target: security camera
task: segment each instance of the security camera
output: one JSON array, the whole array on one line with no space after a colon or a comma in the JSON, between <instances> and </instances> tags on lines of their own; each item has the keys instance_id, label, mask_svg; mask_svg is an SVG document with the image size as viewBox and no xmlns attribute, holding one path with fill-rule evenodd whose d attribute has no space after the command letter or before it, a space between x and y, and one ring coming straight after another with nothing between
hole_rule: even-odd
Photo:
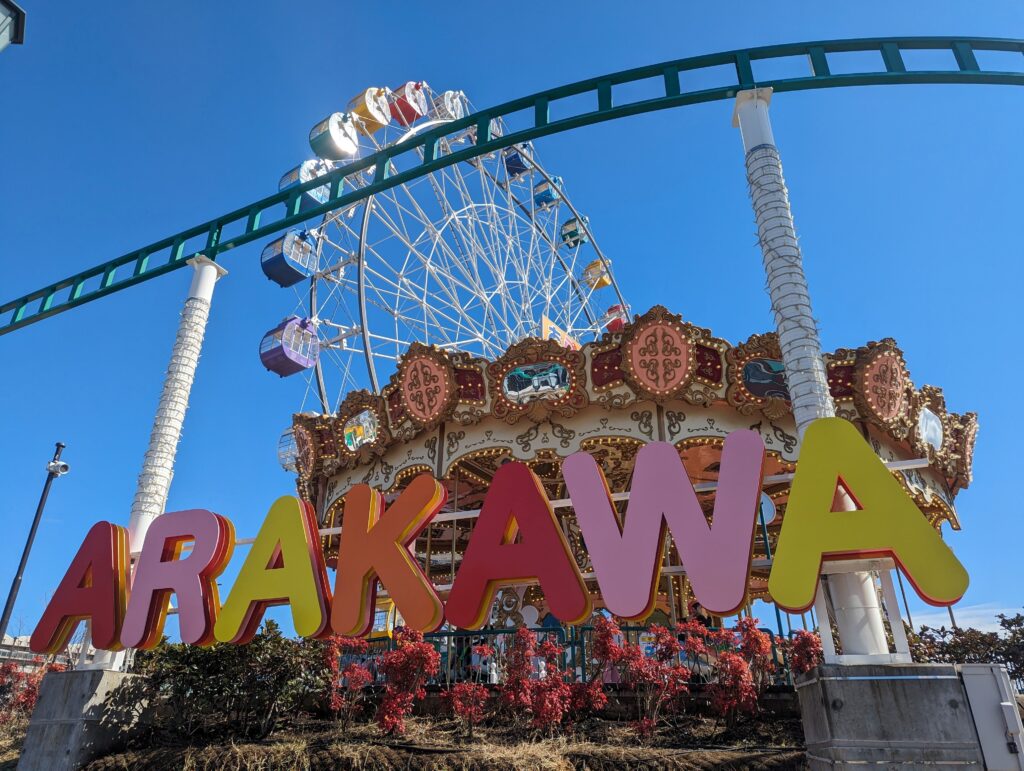
<instances>
[{"instance_id":1,"label":"security camera","mask_svg":"<svg viewBox=\"0 0 1024 771\"><path fill-rule=\"evenodd\" d=\"M47 471L56 476L60 476L69 472L70 468L69 464L63 461L50 461L47 465Z\"/></svg>"}]
</instances>

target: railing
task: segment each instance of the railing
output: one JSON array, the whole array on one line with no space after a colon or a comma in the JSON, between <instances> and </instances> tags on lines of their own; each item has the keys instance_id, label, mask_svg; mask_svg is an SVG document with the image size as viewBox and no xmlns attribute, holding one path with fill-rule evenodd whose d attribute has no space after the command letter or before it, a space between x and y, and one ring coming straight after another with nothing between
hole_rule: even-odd
<instances>
[{"instance_id":1,"label":"railing","mask_svg":"<svg viewBox=\"0 0 1024 771\"><path fill-rule=\"evenodd\" d=\"M434 646L441 656L441 672L432 682L449 685L453 682L468 680L488 681L487 672L472 670L472 647L481 640L494 647L498 658L502 657L516 631L514 627L490 628L475 631L455 630L424 634L424 640ZM565 628L557 627L530 627L540 641L553 638L564 648L560 663L564 668L574 671L579 678L595 677L597 662L588 655L588 650L592 650L594 629L591 625ZM775 634L770 629L760 628L771 640L771 657L776 666L771 675L771 683L775 685L793 685L788 659ZM728 647L723 643L712 647L711 653L697 657L681 654L680 661L688 667L698 679L707 679L713 670L717 656ZM369 639L370 649L366 654L344 654L343 661L358 660L370 666L376 675L376 657L395 647L393 638L382 636ZM619 626L625 640L640 645L640 635L650 632L648 626ZM687 635L681 632L677 637L684 642ZM716 632L718 628L710 628L708 632Z\"/></svg>"},{"instance_id":2,"label":"railing","mask_svg":"<svg viewBox=\"0 0 1024 771\"><path fill-rule=\"evenodd\" d=\"M1024 85L1024 72L980 66L977 52L1024 54L1024 40L957 37L912 37L823 41L770 46L691 57L605 75L543 91L465 116L334 170L321 177L257 201L0 305L0 335L182 267L190 257L201 253L212 259L231 249L361 201L373 195L460 162L516 144L579 127L658 110L732 98L741 90L769 86L778 92L865 85L954 83ZM795 58L803 62L804 72L794 77L761 77L761 64ZM916 70L904 56L919 51L947 52L949 61L944 68ZM303 192L328 185L329 198L321 205L300 212L300 198ZM875 62L840 74L838 58L854 53L869 54ZM440 155L441 139L454 135L473 138L466 148ZM710 88L689 87L701 71L723 80ZM355 176L372 167L375 179L370 184L357 188ZM500 117L510 130L499 136L492 134L492 122ZM644 91L643 98L631 98L626 89Z\"/></svg>"}]
</instances>

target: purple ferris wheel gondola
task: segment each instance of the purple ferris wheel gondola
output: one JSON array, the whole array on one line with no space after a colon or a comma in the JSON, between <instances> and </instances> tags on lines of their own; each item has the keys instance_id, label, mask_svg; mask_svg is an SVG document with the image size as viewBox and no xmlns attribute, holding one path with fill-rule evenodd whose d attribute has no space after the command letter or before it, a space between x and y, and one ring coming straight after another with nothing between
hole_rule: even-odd
<instances>
[{"instance_id":1,"label":"purple ferris wheel gondola","mask_svg":"<svg viewBox=\"0 0 1024 771\"><path fill-rule=\"evenodd\" d=\"M311 320L292 315L286 318L276 327L265 334L260 345L260 360L266 368L282 377L288 376L313 367L317 361L319 350L319 340L314 326Z\"/></svg>"}]
</instances>

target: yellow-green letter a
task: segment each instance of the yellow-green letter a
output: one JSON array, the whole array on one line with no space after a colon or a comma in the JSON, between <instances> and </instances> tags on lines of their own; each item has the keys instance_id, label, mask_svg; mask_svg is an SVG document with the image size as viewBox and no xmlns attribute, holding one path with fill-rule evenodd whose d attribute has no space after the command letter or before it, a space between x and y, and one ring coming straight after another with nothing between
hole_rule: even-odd
<instances>
[{"instance_id":1,"label":"yellow-green letter a","mask_svg":"<svg viewBox=\"0 0 1024 771\"><path fill-rule=\"evenodd\" d=\"M290 604L295 631L302 637L319 637L328 632L329 604L330 597L315 515L311 505L292 496L282 496L273 504L264 521L215 623L214 632L217 641L244 644L253 638L268 606Z\"/></svg>"},{"instance_id":2,"label":"yellow-green letter a","mask_svg":"<svg viewBox=\"0 0 1024 771\"><path fill-rule=\"evenodd\" d=\"M778 605L791 612L802 612L813 603L822 560L892 556L923 600L934 605L951 605L960 599L968 586L967 572L909 496L852 424L842 418L827 418L814 421L805 432L796 474L793 481L769 581L769 592ZM854 511L832 511L838 485L844 487L859 507Z\"/></svg>"}]
</instances>

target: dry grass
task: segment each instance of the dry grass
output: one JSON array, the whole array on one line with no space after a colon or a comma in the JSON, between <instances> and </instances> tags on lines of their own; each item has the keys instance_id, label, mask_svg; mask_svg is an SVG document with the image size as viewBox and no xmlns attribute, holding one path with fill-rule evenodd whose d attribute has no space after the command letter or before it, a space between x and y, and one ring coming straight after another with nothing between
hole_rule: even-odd
<instances>
[{"instance_id":1,"label":"dry grass","mask_svg":"<svg viewBox=\"0 0 1024 771\"><path fill-rule=\"evenodd\" d=\"M13 771L17 764L28 723L27 719L19 718L6 723L0 724L0 771Z\"/></svg>"},{"instance_id":2,"label":"dry grass","mask_svg":"<svg viewBox=\"0 0 1024 771\"><path fill-rule=\"evenodd\" d=\"M666 728L650 747L640 746L627 726L595 720L577 735L548 738L521 739L521 732L502 720L480 729L473 743L465 743L460 726L453 720L416 718L408 721L407 733L399 739L383 739L371 724L354 725L349 736L343 736L335 723L310 721L278 733L261 742L231 742L192 747L150 747L108 756L89 765L90 771L134 771L138 769L185 769L189 771L266 771L311 771L342 769L365 771L468 771L475 768L490 771L547 771L631 769L785 769L805 767L803 751L791 733L764 734L749 725L742 739L707 720L673 729ZM714 747L683 746L687 741ZM733 746L721 747L731 737Z\"/></svg>"},{"instance_id":3,"label":"dry grass","mask_svg":"<svg viewBox=\"0 0 1024 771\"><path fill-rule=\"evenodd\" d=\"M481 745L443 754L362 743L335 744L315 750L298 742L280 746L252 745L196 748L184 750L165 749L126 753L106 758L89 766L90 771L141 771L145 769L181 769L188 771L324 771L331 769L349 769L363 771L396 771L403 769L423 771L570 771L577 769L608 771L615 769L678 769L684 771L699 769L801 769L805 767L804 752L788 750L672 750L638 747L633 748L611 747L553 740L511 746Z\"/></svg>"}]
</instances>

